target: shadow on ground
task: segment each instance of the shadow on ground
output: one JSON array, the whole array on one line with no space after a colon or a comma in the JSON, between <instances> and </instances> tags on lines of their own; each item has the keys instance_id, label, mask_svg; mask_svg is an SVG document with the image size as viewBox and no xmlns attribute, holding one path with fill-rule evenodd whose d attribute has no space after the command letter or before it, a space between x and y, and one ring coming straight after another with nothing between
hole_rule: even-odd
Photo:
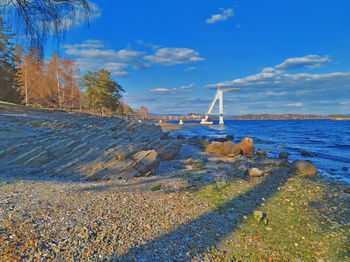
<instances>
[{"instance_id":1,"label":"shadow on ground","mask_svg":"<svg viewBox=\"0 0 350 262\"><path fill-rule=\"evenodd\" d=\"M222 240L234 231L235 228L240 224L244 217L252 214L263 202L267 200L275 194L280 186L282 185L292 176L285 167L275 170L270 176L268 176L252 189L247 191L239 196L228 201L223 204L216 209L197 218L190 222L183 225L172 231L144 244L132 248L125 254L114 259L117 261L189 261L191 254L199 255L212 247L214 247Z\"/></svg>"}]
</instances>

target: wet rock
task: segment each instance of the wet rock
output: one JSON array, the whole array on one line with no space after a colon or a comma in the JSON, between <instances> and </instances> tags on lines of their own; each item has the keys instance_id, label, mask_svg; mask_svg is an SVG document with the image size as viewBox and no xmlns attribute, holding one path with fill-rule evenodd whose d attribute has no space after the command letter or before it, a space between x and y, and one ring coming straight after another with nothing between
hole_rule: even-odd
<instances>
[{"instance_id":1,"label":"wet rock","mask_svg":"<svg viewBox=\"0 0 350 262\"><path fill-rule=\"evenodd\" d=\"M167 139L169 134L169 132L163 132L160 137L162 139Z\"/></svg>"},{"instance_id":2,"label":"wet rock","mask_svg":"<svg viewBox=\"0 0 350 262\"><path fill-rule=\"evenodd\" d=\"M343 192L344 190L344 193L350 194L350 186L349 185L348 187L344 188Z\"/></svg>"},{"instance_id":3,"label":"wet rock","mask_svg":"<svg viewBox=\"0 0 350 262\"><path fill-rule=\"evenodd\" d=\"M187 139L186 142L191 145L193 145L201 149L205 149L210 143L210 142L204 139L198 139L198 137L194 137Z\"/></svg>"},{"instance_id":4,"label":"wet rock","mask_svg":"<svg viewBox=\"0 0 350 262\"><path fill-rule=\"evenodd\" d=\"M227 141L227 139L225 138L216 138L215 140L216 142L220 142L223 143Z\"/></svg>"},{"instance_id":5,"label":"wet rock","mask_svg":"<svg viewBox=\"0 0 350 262\"><path fill-rule=\"evenodd\" d=\"M296 160L291 164L290 170L295 173L304 176L314 176L316 175L318 170L317 169L310 161Z\"/></svg>"},{"instance_id":6,"label":"wet rock","mask_svg":"<svg viewBox=\"0 0 350 262\"><path fill-rule=\"evenodd\" d=\"M258 155L266 157L267 155L266 151L258 151L257 153Z\"/></svg>"},{"instance_id":7,"label":"wet rock","mask_svg":"<svg viewBox=\"0 0 350 262\"><path fill-rule=\"evenodd\" d=\"M311 157L313 156L309 153L305 151L301 152L301 155L304 157Z\"/></svg>"},{"instance_id":8,"label":"wet rock","mask_svg":"<svg viewBox=\"0 0 350 262\"><path fill-rule=\"evenodd\" d=\"M208 138L206 136L202 136L201 139L202 140L206 140Z\"/></svg>"},{"instance_id":9,"label":"wet rock","mask_svg":"<svg viewBox=\"0 0 350 262\"><path fill-rule=\"evenodd\" d=\"M244 137L239 144L239 147L243 154L244 155L249 156L253 156L255 152L255 148L253 143L253 139L252 138Z\"/></svg>"},{"instance_id":10,"label":"wet rock","mask_svg":"<svg viewBox=\"0 0 350 262\"><path fill-rule=\"evenodd\" d=\"M266 159L261 161L256 164L264 166L281 167L289 167L290 165L290 163L286 160L281 159L277 159L273 158L274 159Z\"/></svg>"},{"instance_id":11,"label":"wet rock","mask_svg":"<svg viewBox=\"0 0 350 262\"><path fill-rule=\"evenodd\" d=\"M221 155L230 156L234 156L238 155L241 151L238 145L231 142L232 141L228 141L223 143L217 142L215 142L207 146L205 151L210 154Z\"/></svg>"},{"instance_id":12,"label":"wet rock","mask_svg":"<svg viewBox=\"0 0 350 262\"><path fill-rule=\"evenodd\" d=\"M348 167L343 167L342 170L344 171L348 171Z\"/></svg>"},{"instance_id":13,"label":"wet rock","mask_svg":"<svg viewBox=\"0 0 350 262\"><path fill-rule=\"evenodd\" d=\"M209 141L203 140L199 140L195 142L194 145L199 148L201 149L205 149L210 143Z\"/></svg>"},{"instance_id":14,"label":"wet rock","mask_svg":"<svg viewBox=\"0 0 350 262\"><path fill-rule=\"evenodd\" d=\"M287 159L288 158L290 154L287 152L283 152L279 153L279 158L283 159Z\"/></svg>"},{"instance_id":15,"label":"wet rock","mask_svg":"<svg viewBox=\"0 0 350 262\"><path fill-rule=\"evenodd\" d=\"M230 135L227 135L226 138L226 140L234 140L234 136Z\"/></svg>"},{"instance_id":16,"label":"wet rock","mask_svg":"<svg viewBox=\"0 0 350 262\"><path fill-rule=\"evenodd\" d=\"M195 160L191 160L189 163L193 169L203 169L205 166L205 161L201 159L193 159Z\"/></svg>"},{"instance_id":17,"label":"wet rock","mask_svg":"<svg viewBox=\"0 0 350 262\"><path fill-rule=\"evenodd\" d=\"M261 177L263 174L263 172L257 168L250 168L249 171L249 175L252 177Z\"/></svg>"},{"instance_id":18,"label":"wet rock","mask_svg":"<svg viewBox=\"0 0 350 262\"><path fill-rule=\"evenodd\" d=\"M177 135L177 139L182 140L186 139L185 138L183 135Z\"/></svg>"}]
</instances>

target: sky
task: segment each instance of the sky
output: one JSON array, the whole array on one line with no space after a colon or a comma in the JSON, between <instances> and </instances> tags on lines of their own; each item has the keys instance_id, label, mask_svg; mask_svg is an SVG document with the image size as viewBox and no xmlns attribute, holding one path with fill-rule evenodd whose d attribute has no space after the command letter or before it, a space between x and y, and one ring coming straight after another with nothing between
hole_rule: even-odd
<instances>
[{"instance_id":1,"label":"sky","mask_svg":"<svg viewBox=\"0 0 350 262\"><path fill-rule=\"evenodd\" d=\"M60 54L77 60L80 68L80 74L104 68L112 73L113 79L127 91L123 94L123 100L134 108L145 106L153 113L169 114L206 113L217 88L240 87L240 91L224 93L224 110L226 115L259 114L265 113L276 114L292 113L301 114L350 114L350 0L295 0L291 1L269 0L252 0L240 1L218 0L135 0L123 1L101 0L92 3L92 14L89 25L79 20L70 28L59 48ZM48 54L58 47L53 44L47 47Z\"/></svg>"}]
</instances>

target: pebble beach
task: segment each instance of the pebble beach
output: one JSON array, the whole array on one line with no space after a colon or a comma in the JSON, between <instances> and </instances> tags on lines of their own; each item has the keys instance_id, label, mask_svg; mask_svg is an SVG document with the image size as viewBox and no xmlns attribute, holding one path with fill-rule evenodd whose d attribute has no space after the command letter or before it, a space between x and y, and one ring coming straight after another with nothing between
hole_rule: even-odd
<instances>
[{"instance_id":1,"label":"pebble beach","mask_svg":"<svg viewBox=\"0 0 350 262\"><path fill-rule=\"evenodd\" d=\"M321 180L318 176L292 172L293 164L284 159L270 158L257 153L250 157L243 155L229 156L208 154L204 152L205 145L196 139L178 139L181 146L176 155L167 161L157 158L158 164L154 167L154 160L134 158L135 152L129 154L113 163L124 168L127 161L131 165L121 171L128 176L107 175L108 171L116 173L114 169L106 169L106 165L111 161L105 149L95 155L100 167L97 171L104 176L94 176L102 179L88 179L92 174L82 176L80 163L52 173L35 166L13 163L2 155L1 166L3 171L0 177L0 261L350 261L349 247L350 225L350 191L345 183ZM164 147L138 148L138 152L152 150L167 157L176 149L172 138L165 139L160 131L159 139ZM3 152L13 133L1 125L1 143ZM2 122L11 117L17 117L24 112L9 112L9 108L0 111ZM40 126L40 117L34 112L30 113L38 119L35 127L44 135L43 129L47 128L47 117ZM57 119L53 132L68 132L71 127L59 124L62 117ZM58 160L45 158L52 170L63 164ZM22 126L24 131L16 129L18 133L26 131L28 126L23 119ZM142 144L136 139L130 139L131 143ZM133 127L128 136L134 132L138 127ZM85 141L89 147L95 146ZM54 112L50 117L56 118ZM7 133L8 140L3 139ZM153 167L150 171L146 167Z\"/></svg>"}]
</instances>

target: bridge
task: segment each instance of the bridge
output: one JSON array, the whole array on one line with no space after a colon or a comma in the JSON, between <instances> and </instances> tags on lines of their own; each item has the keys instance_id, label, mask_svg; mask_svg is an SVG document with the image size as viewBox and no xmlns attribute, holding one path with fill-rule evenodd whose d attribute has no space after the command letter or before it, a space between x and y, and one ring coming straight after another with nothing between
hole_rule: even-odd
<instances>
[{"instance_id":1,"label":"bridge","mask_svg":"<svg viewBox=\"0 0 350 262\"><path fill-rule=\"evenodd\" d=\"M214 107L217 100L218 98L219 100L219 111L220 119L219 124L222 125L224 124L223 114L223 92L232 91L238 91L241 89L237 88L226 88L224 89L218 89L211 104L210 103L209 109L205 115L205 118L201 120L201 124L205 125L209 125L214 123L213 122L209 122L208 119L210 114Z\"/></svg>"}]
</instances>

